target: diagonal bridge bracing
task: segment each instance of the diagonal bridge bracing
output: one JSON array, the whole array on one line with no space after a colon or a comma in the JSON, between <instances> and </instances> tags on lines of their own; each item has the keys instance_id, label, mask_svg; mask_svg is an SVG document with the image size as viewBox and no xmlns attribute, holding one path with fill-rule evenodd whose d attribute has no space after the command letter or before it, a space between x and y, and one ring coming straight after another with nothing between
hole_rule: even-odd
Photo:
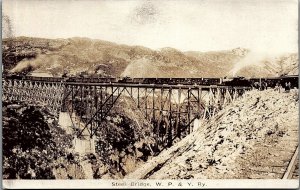
<instances>
[{"instance_id":1,"label":"diagonal bridge bracing","mask_svg":"<svg viewBox=\"0 0 300 190\"><path fill-rule=\"evenodd\" d=\"M129 102L133 105L134 112L139 112L148 122L153 128L154 135L162 142L171 145L174 139L184 136L193 130L193 123L195 119L202 121L210 119L216 113L225 105L230 103L235 99L243 94L243 93L250 88L242 87L210 86L184 85L168 85L146 84L108 83L94 83L58 82L43 82L37 81L7 80L3 79L3 100L9 100L24 101L35 104L40 104L48 107L52 113L59 114L59 111L68 112L72 119L73 127L76 128L78 137L87 135L93 137L100 126L101 122L105 120L112 108L122 100Z\"/></svg>"}]
</instances>

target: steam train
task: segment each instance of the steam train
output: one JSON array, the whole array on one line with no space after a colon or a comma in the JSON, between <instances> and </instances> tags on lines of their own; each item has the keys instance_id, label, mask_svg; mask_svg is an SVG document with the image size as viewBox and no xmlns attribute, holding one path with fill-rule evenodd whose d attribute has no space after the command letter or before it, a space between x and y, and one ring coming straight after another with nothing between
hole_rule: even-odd
<instances>
[{"instance_id":1,"label":"steam train","mask_svg":"<svg viewBox=\"0 0 300 190\"><path fill-rule=\"evenodd\" d=\"M208 86L212 85L225 86L231 86L236 87L240 86L245 87L253 87L257 86L259 87L264 86L273 88L277 85L285 86L286 83L290 82L292 88L298 88L298 75L287 75L279 77L267 78L250 78L240 77L226 78L228 77L220 78L138 78L122 77L118 78L110 77L90 77L86 76L76 77L40 77L21 75L17 75L13 74L11 75L7 75L3 77L9 79L23 80L55 82L78 83L112 83L147 84L159 84L164 85L162 84L173 85L199 85Z\"/></svg>"}]
</instances>

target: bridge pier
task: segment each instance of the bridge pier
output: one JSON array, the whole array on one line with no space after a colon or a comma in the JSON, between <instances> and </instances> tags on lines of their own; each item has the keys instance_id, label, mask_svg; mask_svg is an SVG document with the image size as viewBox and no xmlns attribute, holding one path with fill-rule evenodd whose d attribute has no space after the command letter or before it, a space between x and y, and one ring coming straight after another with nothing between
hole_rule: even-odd
<instances>
[{"instance_id":1,"label":"bridge pier","mask_svg":"<svg viewBox=\"0 0 300 190\"><path fill-rule=\"evenodd\" d=\"M73 134L73 130L72 126L73 126L71 118L68 112L60 112L59 114L59 118L58 122L59 126L65 130L67 134Z\"/></svg>"},{"instance_id":2,"label":"bridge pier","mask_svg":"<svg viewBox=\"0 0 300 190\"><path fill-rule=\"evenodd\" d=\"M95 154L96 150L95 152L95 141L94 137L87 139L80 139L75 136L75 137L72 142L73 143L74 151L82 155L86 154L91 153Z\"/></svg>"},{"instance_id":3,"label":"bridge pier","mask_svg":"<svg viewBox=\"0 0 300 190\"><path fill-rule=\"evenodd\" d=\"M95 153L95 139L93 138L87 137L87 139L83 139L77 138L77 136L76 134L72 142L73 148L74 151L82 155L85 154L91 153ZM74 130L72 118L68 112L60 112L59 115L59 123L58 121L59 126L65 130L67 134L75 135L74 134Z\"/></svg>"}]
</instances>

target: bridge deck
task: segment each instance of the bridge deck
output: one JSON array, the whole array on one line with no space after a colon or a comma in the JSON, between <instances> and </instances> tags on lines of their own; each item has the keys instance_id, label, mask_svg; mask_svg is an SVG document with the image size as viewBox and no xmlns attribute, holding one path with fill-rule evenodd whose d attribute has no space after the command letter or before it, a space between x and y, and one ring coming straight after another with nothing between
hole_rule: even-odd
<instances>
[{"instance_id":1,"label":"bridge deck","mask_svg":"<svg viewBox=\"0 0 300 190\"><path fill-rule=\"evenodd\" d=\"M236 87L229 86L211 85L184 85L180 84L176 85L164 84L143 84L125 83L85 83L71 82L67 82L63 84L70 85L75 85L94 86L106 86L123 87L127 87L146 88L163 88L182 89L199 89L197 88L206 89L216 88L225 89L231 88L238 89L249 89L249 87L240 87L236 86Z\"/></svg>"}]
</instances>

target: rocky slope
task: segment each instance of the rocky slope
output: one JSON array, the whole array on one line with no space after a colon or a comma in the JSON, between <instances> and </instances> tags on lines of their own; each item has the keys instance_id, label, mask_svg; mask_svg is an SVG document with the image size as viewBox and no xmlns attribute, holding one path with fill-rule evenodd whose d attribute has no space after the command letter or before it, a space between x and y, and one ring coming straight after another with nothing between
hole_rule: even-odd
<instances>
[{"instance_id":1,"label":"rocky slope","mask_svg":"<svg viewBox=\"0 0 300 190\"><path fill-rule=\"evenodd\" d=\"M217 114L216 117L186 137L181 141L151 160L134 172L126 176L126 178L135 179L188 179L192 178L199 179L224 179L228 178L235 179L258 178L281 178L291 157L298 144L298 93L296 89L289 93L279 92L272 89L265 91L251 91L246 93L244 97L230 105Z\"/></svg>"},{"instance_id":2,"label":"rocky slope","mask_svg":"<svg viewBox=\"0 0 300 190\"><path fill-rule=\"evenodd\" d=\"M71 136L66 134L64 130L58 127L54 116L49 113L45 108L30 106L23 103L11 102L3 102L3 124L3 179L53 179L56 177L51 170L59 165L58 160L66 158L68 149L71 147Z\"/></svg>"},{"instance_id":3,"label":"rocky slope","mask_svg":"<svg viewBox=\"0 0 300 190\"><path fill-rule=\"evenodd\" d=\"M159 50L154 50L140 46L132 46L122 45L100 40L94 40L86 38L52 39L47 39L23 37L18 37L11 39L4 39L2 48L4 68L4 72L28 73L33 71L50 74L54 76L60 76L65 73L69 75L77 75L81 73L91 75L106 76L153 77L220 77L236 75L243 76L277 76L283 74L298 74L298 55L295 53L272 57L268 56L258 56L251 54L251 51L241 48L226 51L210 52L184 52L171 48L163 48Z\"/></svg>"},{"instance_id":4,"label":"rocky slope","mask_svg":"<svg viewBox=\"0 0 300 190\"><path fill-rule=\"evenodd\" d=\"M156 142L153 136L149 135L154 130L146 122L143 115L137 111L132 113L131 109L135 109L134 104L124 97L110 112L106 118L100 123L101 127L99 127L95 134L95 154L91 153L81 154L73 150L75 149L73 141L75 136L71 126L63 126L62 122L58 122L58 118L50 113L45 106L35 105L31 105L19 102L3 102L3 171L4 179L105 179L118 179L131 172L144 162L155 153L159 152L153 148Z\"/></svg>"}]
</instances>

